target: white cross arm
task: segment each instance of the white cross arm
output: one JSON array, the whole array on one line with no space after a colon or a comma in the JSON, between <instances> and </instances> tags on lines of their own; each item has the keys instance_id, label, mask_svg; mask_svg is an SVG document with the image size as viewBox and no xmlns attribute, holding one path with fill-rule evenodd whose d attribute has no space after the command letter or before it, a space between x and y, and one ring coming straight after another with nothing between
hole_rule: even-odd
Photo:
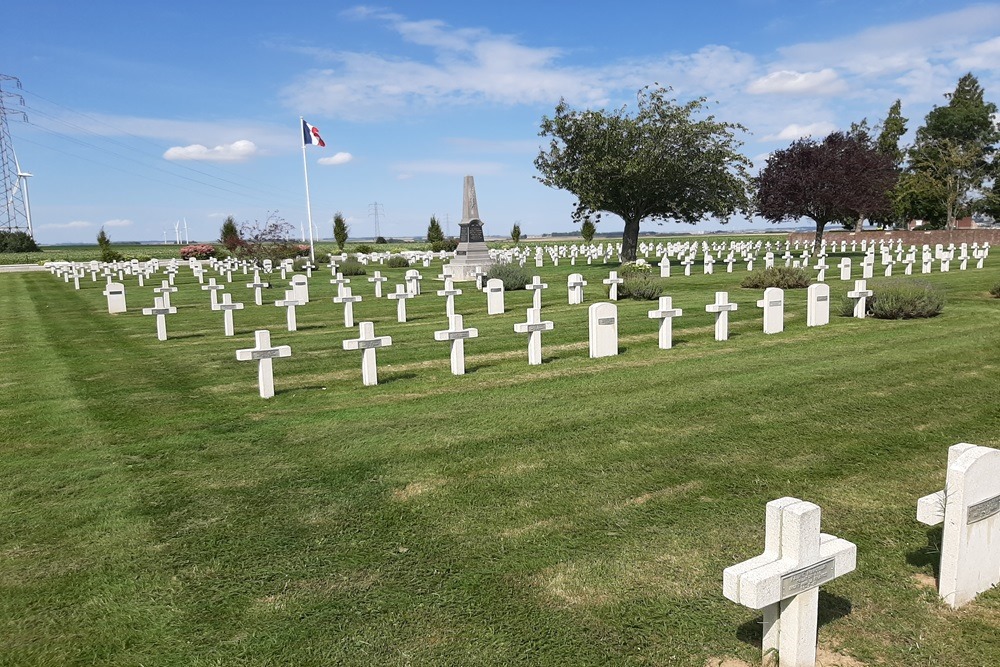
<instances>
[{"instance_id":1,"label":"white cross arm","mask_svg":"<svg viewBox=\"0 0 1000 667\"><path fill-rule=\"evenodd\" d=\"M293 300L278 300L274 302L276 307L300 306L305 304L301 301Z\"/></svg>"},{"instance_id":2,"label":"white cross arm","mask_svg":"<svg viewBox=\"0 0 1000 667\"><path fill-rule=\"evenodd\" d=\"M648 317L650 319L661 319L671 317L679 317L683 315L683 310L678 308L662 310L655 310L647 311Z\"/></svg>"},{"instance_id":3,"label":"white cross arm","mask_svg":"<svg viewBox=\"0 0 1000 667\"><path fill-rule=\"evenodd\" d=\"M289 357L291 356L291 348L287 344L273 348L265 349L244 349L236 351L236 359L242 361Z\"/></svg>"},{"instance_id":4,"label":"white cross arm","mask_svg":"<svg viewBox=\"0 0 1000 667\"><path fill-rule=\"evenodd\" d=\"M177 314L177 308L172 306L168 308L143 308L141 312L145 315L154 315Z\"/></svg>"},{"instance_id":5,"label":"white cross arm","mask_svg":"<svg viewBox=\"0 0 1000 667\"><path fill-rule=\"evenodd\" d=\"M332 301L335 303L354 303L362 301L362 296L351 295L353 296L333 297Z\"/></svg>"},{"instance_id":6,"label":"white cross arm","mask_svg":"<svg viewBox=\"0 0 1000 667\"><path fill-rule=\"evenodd\" d=\"M821 585L850 572L856 568L857 550L856 545L841 538L821 533L820 540L819 558L815 563L795 568L794 563L767 552L724 570L723 592L726 598L753 609L760 609Z\"/></svg>"},{"instance_id":7,"label":"white cross arm","mask_svg":"<svg viewBox=\"0 0 1000 667\"><path fill-rule=\"evenodd\" d=\"M738 309L738 304L734 303L726 303L724 304L709 304L705 307L707 312L713 312L734 311Z\"/></svg>"},{"instance_id":8,"label":"white cross arm","mask_svg":"<svg viewBox=\"0 0 1000 667\"><path fill-rule=\"evenodd\" d=\"M343 340L343 350L363 350L391 346L392 342L391 337L387 336L383 336L365 340L359 339L355 339Z\"/></svg>"},{"instance_id":9,"label":"white cross arm","mask_svg":"<svg viewBox=\"0 0 1000 667\"><path fill-rule=\"evenodd\" d=\"M528 322L524 323L516 323L513 325L515 333L531 333L535 331L548 331L554 329L554 322L550 321L540 321L542 322L532 323Z\"/></svg>"},{"instance_id":10,"label":"white cross arm","mask_svg":"<svg viewBox=\"0 0 1000 667\"><path fill-rule=\"evenodd\" d=\"M944 519L944 515L946 499L946 491L942 490L919 498L917 506L917 520L921 523L932 526L942 523Z\"/></svg>"},{"instance_id":11,"label":"white cross arm","mask_svg":"<svg viewBox=\"0 0 1000 667\"><path fill-rule=\"evenodd\" d=\"M436 331L434 333L435 340L440 341L444 341L471 338L478 338L479 333L477 328L471 328L467 329L455 331L452 330Z\"/></svg>"}]
</instances>

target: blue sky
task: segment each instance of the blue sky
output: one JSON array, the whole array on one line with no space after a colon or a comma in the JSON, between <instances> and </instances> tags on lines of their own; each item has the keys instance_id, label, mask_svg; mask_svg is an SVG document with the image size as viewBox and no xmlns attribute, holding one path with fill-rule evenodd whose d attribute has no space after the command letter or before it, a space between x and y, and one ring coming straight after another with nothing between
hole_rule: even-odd
<instances>
[{"instance_id":1,"label":"blue sky","mask_svg":"<svg viewBox=\"0 0 1000 667\"><path fill-rule=\"evenodd\" d=\"M803 135L820 136L865 117L874 123L900 97L911 133L967 70L977 75L990 101L1000 101L1000 4L900 0L883 2L747 0L712 2L545 3L515 0L493 3L433 1L388 4L232 2L51 2L36 0L7 7L3 73L21 78L24 96L29 124L11 115L10 128L21 167L32 173L30 193L36 237L41 243L92 242L102 225L114 241L174 239L174 224L185 218L192 240L213 240L227 214L241 221L263 220L272 210L300 230L306 219L299 115L320 129L327 148L307 148L314 224L319 236L330 237L333 212L343 211L355 237L374 233L373 204L377 202L382 236L422 236L433 213L455 233L461 214L462 176L475 175L481 216L490 235L506 235L515 221L527 235L572 230L572 195L545 187L534 179L539 120L563 98L576 107L608 108L634 102L636 90L654 82L671 86L680 101L707 96L717 117L747 126L743 150L760 167L768 153ZM663 231L716 230L717 220L695 227L666 223ZM767 223L734 219L730 228L766 228ZM606 216L599 231L621 230Z\"/></svg>"}]
</instances>

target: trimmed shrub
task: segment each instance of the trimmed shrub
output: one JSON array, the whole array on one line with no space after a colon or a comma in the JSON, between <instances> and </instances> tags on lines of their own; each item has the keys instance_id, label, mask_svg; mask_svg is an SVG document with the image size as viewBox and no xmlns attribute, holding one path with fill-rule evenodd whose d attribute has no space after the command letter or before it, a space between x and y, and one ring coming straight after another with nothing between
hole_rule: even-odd
<instances>
[{"instance_id":1,"label":"trimmed shrub","mask_svg":"<svg viewBox=\"0 0 1000 667\"><path fill-rule=\"evenodd\" d=\"M388 243L385 237L381 236L378 236L375 240L375 244L378 245L384 245Z\"/></svg>"},{"instance_id":2,"label":"trimmed shrub","mask_svg":"<svg viewBox=\"0 0 1000 667\"><path fill-rule=\"evenodd\" d=\"M352 252L359 254L370 254L375 251L371 244L363 243L355 246Z\"/></svg>"},{"instance_id":3,"label":"trimmed shrub","mask_svg":"<svg viewBox=\"0 0 1000 667\"><path fill-rule=\"evenodd\" d=\"M1000 298L1000 283L997 283L990 289L989 293L995 298Z\"/></svg>"},{"instance_id":4,"label":"trimmed shrub","mask_svg":"<svg viewBox=\"0 0 1000 667\"><path fill-rule=\"evenodd\" d=\"M920 281L890 279L872 282L868 287L874 294L866 300L866 316L882 319L909 319L934 317L942 312L945 302L945 297L941 290L928 283ZM841 316L853 316L855 300L844 295L841 305Z\"/></svg>"},{"instance_id":5,"label":"trimmed shrub","mask_svg":"<svg viewBox=\"0 0 1000 667\"><path fill-rule=\"evenodd\" d=\"M499 263L493 265L487 273L485 280L494 279L499 279L503 282L505 291L523 290L525 286L531 281L531 276L528 271L518 264L510 263Z\"/></svg>"},{"instance_id":6,"label":"trimmed shrub","mask_svg":"<svg viewBox=\"0 0 1000 667\"><path fill-rule=\"evenodd\" d=\"M393 268L408 268L410 264L409 260L405 256L401 255L391 255L387 262L388 267Z\"/></svg>"},{"instance_id":7,"label":"trimmed shrub","mask_svg":"<svg viewBox=\"0 0 1000 667\"><path fill-rule=\"evenodd\" d=\"M746 276L741 282L740 286L744 288L763 289L770 287L775 287L783 289L803 289L808 287L811 282L810 274L805 269L780 266L756 270Z\"/></svg>"},{"instance_id":8,"label":"trimmed shrub","mask_svg":"<svg viewBox=\"0 0 1000 667\"><path fill-rule=\"evenodd\" d=\"M182 259L189 259L193 258L201 260L208 259L216 255L216 248L210 244L191 244L181 248L179 252Z\"/></svg>"},{"instance_id":9,"label":"trimmed shrub","mask_svg":"<svg viewBox=\"0 0 1000 667\"><path fill-rule=\"evenodd\" d=\"M451 237L438 241L432 242L431 248L433 252L453 252L457 249L459 242L455 237Z\"/></svg>"},{"instance_id":10,"label":"trimmed shrub","mask_svg":"<svg viewBox=\"0 0 1000 667\"><path fill-rule=\"evenodd\" d=\"M355 258L348 258L338 265L338 272L345 276L351 276L366 275L367 273L366 266L361 263Z\"/></svg>"},{"instance_id":11,"label":"trimmed shrub","mask_svg":"<svg viewBox=\"0 0 1000 667\"><path fill-rule=\"evenodd\" d=\"M617 273L620 278L626 278L638 276L652 276L652 266L642 259L638 259L633 262L626 262L621 265Z\"/></svg>"},{"instance_id":12,"label":"trimmed shrub","mask_svg":"<svg viewBox=\"0 0 1000 667\"><path fill-rule=\"evenodd\" d=\"M631 273L624 277L624 282L618 285L618 295L619 299L627 298L637 300L657 300L662 294L664 290L663 283L656 277L643 273Z\"/></svg>"}]
</instances>

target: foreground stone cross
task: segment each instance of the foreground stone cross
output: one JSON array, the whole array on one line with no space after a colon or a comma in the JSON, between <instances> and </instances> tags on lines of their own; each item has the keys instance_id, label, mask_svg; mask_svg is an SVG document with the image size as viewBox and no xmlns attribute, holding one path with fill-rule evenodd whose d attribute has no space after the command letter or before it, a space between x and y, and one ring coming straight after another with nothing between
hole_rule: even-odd
<instances>
[{"instance_id":1,"label":"foreground stone cross","mask_svg":"<svg viewBox=\"0 0 1000 667\"><path fill-rule=\"evenodd\" d=\"M107 297L108 312L111 314L127 312L126 303L125 288L123 283L108 283L102 294Z\"/></svg>"},{"instance_id":2,"label":"foreground stone cross","mask_svg":"<svg viewBox=\"0 0 1000 667\"><path fill-rule=\"evenodd\" d=\"M659 309L647 311L649 319L660 319L659 335L658 340L660 349L672 349L672 318L683 316L683 310L672 308L672 297L662 295L659 299Z\"/></svg>"},{"instance_id":3,"label":"foreground stone cross","mask_svg":"<svg viewBox=\"0 0 1000 667\"><path fill-rule=\"evenodd\" d=\"M728 301L728 293L724 291L715 293L715 302L712 304L708 304L705 308L707 312L711 312L716 314L715 330L715 341L724 341L728 340L729 332L729 320L728 315L730 311L734 311L738 309L738 304L732 303Z\"/></svg>"},{"instance_id":4,"label":"foreground stone cross","mask_svg":"<svg viewBox=\"0 0 1000 667\"><path fill-rule=\"evenodd\" d=\"M848 297L855 300L853 315L855 318L864 319L866 316L866 310L867 298L872 296L873 292L867 289L866 280L855 280L855 285L854 290L847 293Z\"/></svg>"},{"instance_id":5,"label":"foreground stone cross","mask_svg":"<svg viewBox=\"0 0 1000 667\"><path fill-rule=\"evenodd\" d=\"M464 345L464 339L478 337L479 333L477 328L464 328L463 315L456 314L449 317L449 329L434 332L434 339L440 341L451 341L451 352L450 361L452 374L461 375L465 373Z\"/></svg>"},{"instance_id":6,"label":"foreground stone cross","mask_svg":"<svg viewBox=\"0 0 1000 667\"><path fill-rule=\"evenodd\" d=\"M225 289L225 285L218 285L215 278L210 278L208 285L202 285L201 288L204 291L209 291L210 295L210 300L211 310L217 310L218 302L218 297L217 292Z\"/></svg>"},{"instance_id":7,"label":"foreground stone cross","mask_svg":"<svg viewBox=\"0 0 1000 667\"><path fill-rule=\"evenodd\" d=\"M343 350L362 350L362 377L364 386L372 386L378 384L377 376L376 349L380 347L392 346L391 337L387 336L376 337L374 333L374 323L369 321L359 322L359 338L355 339L343 340Z\"/></svg>"},{"instance_id":8,"label":"foreground stone cross","mask_svg":"<svg viewBox=\"0 0 1000 667\"><path fill-rule=\"evenodd\" d=\"M245 305L241 302L233 303L231 294L225 292L222 302L218 305L217 310L222 310L224 313L224 336L234 336L234 326L233 311L243 309Z\"/></svg>"},{"instance_id":9,"label":"foreground stone cross","mask_svg":"<svg viewBox=\"0 0 1000 667\"><path fill-rule=\"evenodd\" d=\"M773 287L765 288L763 299L756 302L757 307L762 308L764 312L763 323L763 330L764 334L774 334L783 332L784 306L784 293L781 288Z\"/></svg>"},{"instance_id":10,"label":"foreground stone cross","mask_svg":"<svg viewBox=\"0 0 1000 667\"><path fill-rule=\"evenodd\" d=\"M945 522L941 550L939 589L939 596L953 608L961 607L971 601L980 593L1000 584L1000 450L961 442L949 448L947 473L945 490L919 498L916 518L922 523L933 526Z\"/></svg>"},{"instance_id":11,"label":"foreground stone cross","mask_svg":"<svg viewBox=\"0 0 1000 667\"><path fill-rule=\"evenodd\" d=\"M276 358L291 357L291 347L287 345L272 347L270 340L270 332L266 330L257 330L255 334L255 348L236 350L236 360L245 361L253 360L258 361L258 381L260 396L264 398L274 397L274 385L272 359Z\"/></svg>"},{"instance_id":12,"label":"foreground stone cross","mask_svg":"<svg viewBox=\"0 0 1000 667\"><path fill-rule=\"evenodd\" d=\"M597 358L618 355L618 327L617 306L609 302L599 302L591 305L588 310L589 319L589 358Z\"/></svg>"},{"instance_id":13,"label":"foreground stone cross","mask_svg":"<svg viewBox=\"0 0 1000 667\"><path fill-rule=\"evenodd\" d=\"M143 315L156 315L157 336L158 340L163 341L167 340L167 333L165 316L168 314L177 314L177 308L168 305L164 305L164 297L154 297L154 308L142 308Z\"/></svg>"},{"instance_id":14,"label":"foreground stone cross","mask_svg":"<svg viewBox=\"0 0 1000 667\"><path fill-rule=\"evenodd\" d=\"M376 270L373 276L367 279L369 283L374 283L374 288L375 298L382 298L383 295L382 290L382 283L388 281L388 278L381 275L381 272Z\"/></svg>"},{"instance_id":15,"label":"foreground stone cross","mask_svg":"<svg viewBox=\"0 0 1000 667\"><path fill-rule=\"evenodd\" d=\"M857 548L853 543L820 532L821 510L817 505L790 496L769 502L766 507L765 549L763 554L725 569L723 576L723 592L727 599L750 608L763 610L764 619L762 648L765 660L776 650L779 667L814 667L816 658L819 586L854 570L856 566Z\"/></svg>"},{"instance_id":16,"label":"foreground stone cross","mask_svg":"<svg viewBox=\"0 0 1000 667\"><path fill-rule=\"evenodd\" d=\"M551 321L541 321L540 308L534 307L527 309L527 321L524 323L516 323L513 325L515 333L529 333L528 352L529 365L540 365L542 361L541 335L543 331L548 331L554 329L554 323Z\"/></svg>"}]
</instances>

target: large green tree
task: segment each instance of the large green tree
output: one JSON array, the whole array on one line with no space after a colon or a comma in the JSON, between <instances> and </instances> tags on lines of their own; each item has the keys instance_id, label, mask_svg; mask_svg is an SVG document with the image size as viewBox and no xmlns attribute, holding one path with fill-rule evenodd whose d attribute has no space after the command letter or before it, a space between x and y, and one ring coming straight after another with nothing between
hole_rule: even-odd
<instances>
[{"instance_id":1,"label":"large green tree","mask_svg":"<svg viewBox=\"0 0 1000 667\"><path fill-rule=\"evenodd\" d=\"M898 200L909 217L929 220L933 226L953 228L956 219L968 215L987 199L982 196L992 183L995 173L995 156L1000 135L995 119L997 105L985 101L983 89L974 75L969 72L959 79L954 91L946 95L948 104L934 107L927 115L923 126L918 128L915 141L908 154L909 163L901 181Z\"/></svg>"},{"instance_id":2,"label":"large green tree","mask_svg":"<svg viewBox=\"0 0 1000 667\"><path fill-rule=\"evenodd\" d=\"M830 222L860 219L888 211L891 204L889 193L899 176L891 158L878 151L867 141L851 133L833 132L820 142L807 137L794 142L786 149L774 151L757 178L756 211L764 218L774 223L808 217L816 223L815 243L820 244L825 226Z\"/></svg>"},{"instance_id":3,"label":"large green tree","mask_svg":"<svg viewBox=\"0 0 1000 667\"><path fill-rule=\"evenodd\" d=\"M349 228L343 215L340 211L335 213L333 223L333 235L339 249L342 253L349 236Z\"/></svg>"},{"instance_id":4,"label":"large green tree","mask_svg":"<svg viewBox=\"0 0 1000 667\"><path fill-rule=\"evenodd\" d=\"M444 241L444 233L436 217L432 214L427 231L427 242L432 244L436 243L440 243Z\"/></svg>"},{"instance_id":5,"label":"large green tree","mask_svg":"<svg viewBox=\"0 0 1000 667\"><path fill-rule=\"evenodd\" d=\"M542 117L540 136L551 138L548 149L541 150L535 161L541 183L572 192L578 200L572 217L580 223L592 213L599 222L602 211L615 214L624 220L622 260L635 260L640 224L645 219L696 223L712 215L725 222L737 212L747 212L751 209L749 159L737 151L742 144L734 135L746 128L705 115L706 101L702 98L682 104L669 97L670 89L646 87L639 91L634 114L624 107L611 111L575 110L561 100L553 117Z\"/></svg>"}]
</instances>

